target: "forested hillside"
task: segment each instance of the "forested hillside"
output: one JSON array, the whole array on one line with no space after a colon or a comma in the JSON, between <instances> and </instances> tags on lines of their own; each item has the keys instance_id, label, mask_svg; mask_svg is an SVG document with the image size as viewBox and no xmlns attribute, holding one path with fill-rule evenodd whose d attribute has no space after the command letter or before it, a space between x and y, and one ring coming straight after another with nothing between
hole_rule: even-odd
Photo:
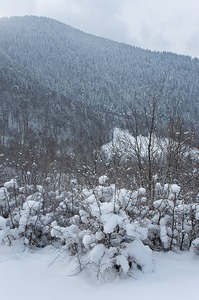
<instances>
[{"instance_id":1,"label":"forested hillside","mask_svg":"<svg viewBox=\"0 0 199 300\"><path fill-rule=\"evenodd\" d=\"M3 152L7 149L13 159L13 153L24 147L31 148L37 143L37 152L48 156L49 163L58 157L71 157L71 151L82 157L81 161L91 162L99 151L100 147L111 139L113 128L117 126L129 130L133 136L153 134L160 136L177 138L172 128L178 128L182 140L184 132L188 133L189 141L197 146L199 122L199 61L186 56L182 56L170 53L162 53L145 50L87 34L54 20L42 17L25 16L27 17L0 18L0 111L1 133L1 148Z\"/></svg>"},{"instance_id":2,"label":"forested hillside","mask_svg":"<svg viewBox=\"0 0 199 300\"><path fill-rule=\"evenodd\" d=\"M120 114L137 104L142 104L156 96L163 111L168 115L168 111L174 109L182 112L184 118L198 126L199 115L198 111L199 99L199 59L192 59L187 56L183 56L170 53L162 53L145 50L87 34L54 20L41 17L13 17L0 19L0 49L1 61L7 60L7 63L14 67L16 71L16 80L27 86L32 86L36 83L66 96L75 102L80 101L84 104L92 105L96 109L106 110L112 113Z\"/></svg>"}]
</instances>

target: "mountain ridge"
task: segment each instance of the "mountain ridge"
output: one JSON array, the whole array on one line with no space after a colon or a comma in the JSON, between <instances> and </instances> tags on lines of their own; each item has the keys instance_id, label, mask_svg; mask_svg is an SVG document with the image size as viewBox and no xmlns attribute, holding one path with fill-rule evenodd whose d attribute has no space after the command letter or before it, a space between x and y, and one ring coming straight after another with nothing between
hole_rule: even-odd
<instances>
[{"instance_id":1,"label":"mountain ridge","mask_svg":"<svg viewBox=\"0 0 199 300\"><path fill-rule=\"evenodd\" d=\"M110 129L121 122L120 118L135 109L141 114L144 107L153 102L154 98L158 99L158 104L163 116L160 122L164 122L173 111L182 116L187 123L193 124L195 128L199 129L199 60L186 56L163 52L156 52L113 41L109 39L97 37L83 32L61 22L46 17L27 16L23 17L0 18L0 77L8 81L22 90L44 90L49 91L65 99L69 99L80 108L81 104L84 111L90 109L89 115L99 112L102 125ZM104 112L106 116L106 123L103 119ZM67 122L63 129L67 131ZM48 113L53 114L53 110ZM9 84L8 93L10 88Z\"/></svg>"}]
</instances>

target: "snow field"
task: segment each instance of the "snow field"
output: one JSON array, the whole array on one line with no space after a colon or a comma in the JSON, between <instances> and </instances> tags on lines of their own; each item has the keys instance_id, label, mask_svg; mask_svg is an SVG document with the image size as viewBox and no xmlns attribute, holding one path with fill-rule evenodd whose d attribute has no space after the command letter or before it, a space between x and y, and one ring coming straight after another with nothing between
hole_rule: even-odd
<instances>
[{"instance_id":1,"label":"snow field","mask_svg":"<svg viewBox=\"0 0 199 300\"><path fill-rule=\"evenodd\" d=\"M144 300L169 300L184 299L198 300L199 296L198 286L199 270L199 259L191 251L176 253L170 252L166 253L154 252L153 257L155 268L153 273L145 274L139 271L135 271L132 277L124 280L117 280L107 283L96 281L92 274L85 271L77 276L67 276L75 273L74 264L70 262L65 252L57 258L60 252L56 249L50 246L40 250L30 251L29 249L23 252L19 245L15 247L0 246L0 277L1 299L6 300L66 300L64 299L73 300L98 300L105 299L125 300L129 299Z\"/></svg>"}]
</instances>

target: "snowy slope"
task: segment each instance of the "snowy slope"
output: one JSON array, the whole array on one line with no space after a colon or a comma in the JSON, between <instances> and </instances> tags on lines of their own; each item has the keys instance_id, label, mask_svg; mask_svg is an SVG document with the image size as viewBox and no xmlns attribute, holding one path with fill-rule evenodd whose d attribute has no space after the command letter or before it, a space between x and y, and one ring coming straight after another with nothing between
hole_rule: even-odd
<instances>
[{"instance_id":1,"label":"snowy slope","mask_svg":"<svg viewBox=\"0 0 199 300\"><path fill-rule=\"evenodd\" d=\"M63 300L67 299L80 300L90 300L113 299L117 300L121 299L152 300L170 300L179 299L183 300L187 299L196 300L199 298L198 284L199 272L199 257L194 256L192 252L174 253L154 253L155 271L150 274L144 274L140 272L136 272L133 277L125 280L117 280L110 283L102 283L97 282L86 273L82 273L77 276L67 276L73 273L73 265L69 263L65 254L63 254L52 264L59 253L55 248L50 247L40 250L22 252L20 248L0 246L0 277L1 299L6 300Z\"/></svg>"},{"instance_id":2,"label":"snowy slope","mask_svg":"<svg viewBox=\"0 0 199 300\"><path fill-rule=\"evenodd\" d=\"M182 110L185 119L198 124L198 98L199 88L198 79L199 61L190 57L168 53L162 53L145 50L84 33L71 27L54 20L42 17L27 16L23 17L0 18L0 59L17 70L17 80L21 83L21 74L26 80L25 85L31 85L36 82L47 88L69 97L74 101L78 100L109 112L119 114L131 108L133 103L141 104L157 96L161 105L161 111L168 111L168 107Z\"/></svg>"},{"instance_id":3,"label":"snowy slope","mask_svg":"<svg viewBox=\"0 0 199 300\"><path fill-rule=\"evenodd\" d=\"M114 128L111 141L101 147L101 150L107 159L111 159L115 154L119 156L124 160L128 158L132 158L137 157L137 153L140 153L141 157L147 157L148 153L149 137L140 135L136 137L132 136L128 131L123 130L119 128ZM178 143L171 139L165 138L160 138L154 135L153 134L151 141L151 149L152 153L150 154L154 157L164 156L170 147L176 148L178 145ZM194 159L199 159L199 151L197 148L193 148L187 147L182 142L181 151L184 157L190 155Z\"/></svg>"}]
</instances>

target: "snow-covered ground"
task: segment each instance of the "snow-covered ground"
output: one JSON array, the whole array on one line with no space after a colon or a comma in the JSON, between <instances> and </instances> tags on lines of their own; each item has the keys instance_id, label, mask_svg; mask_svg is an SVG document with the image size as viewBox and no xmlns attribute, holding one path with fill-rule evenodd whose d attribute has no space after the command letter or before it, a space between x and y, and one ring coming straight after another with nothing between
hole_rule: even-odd
<instances>
[{"instance_id":1,"label":"snow-covered ground","mask_svg":"<svg viewBox=\"0 0 199 300\"><path fill-rule=\"evenodd\" d=\"M140 153L142 157L147 157L148 153L149 137L140 135L136 137L132 136L128 131L123 130L119 128L114 128L113 133L112 139L108 144L103 145L101 149L107 159L112 159L113 155L117 154L124 160L130 157L133 157L137 158L137 154ZM154 135L153 134L151 142L151 148L152 154L154 158L163 155L165 155L169 148L172 149L173 146L175 148L179 146L179 142L177 142L171 139L165 138L161 138ZM199 149L195 148L188 148L185 144L180 147L181 154L185 157L190 155L194 160L199 160Z\"/></svg>"},{"instance_id":2,"label":"snow-covered ground","mask_svg":"<svg viewBox=\"0 0 199 300\"><path fill-rule=\"evenodd\" d=\"M67 276L73 273L73 264L69 263L64 252L59 258L55 259L59 253L55 248L49 247L39 250L29 251L31 250L22 251L19 246L15 247L0 246L0 299L5 300L89 300L104 300L108 299L121 300L133 299L138 300L154 300L158 299L165 300L184 299L199 300L199 294L198 282L199 278L199 256L194 256L192 252L172 253L154 253L153 255L155 268L154 272L150 274L146 274L136 271L132 278L120 280L120 279L107 283L97 282L92 276L85 272L75 276Z\"/></svg>"}]
</instances>

